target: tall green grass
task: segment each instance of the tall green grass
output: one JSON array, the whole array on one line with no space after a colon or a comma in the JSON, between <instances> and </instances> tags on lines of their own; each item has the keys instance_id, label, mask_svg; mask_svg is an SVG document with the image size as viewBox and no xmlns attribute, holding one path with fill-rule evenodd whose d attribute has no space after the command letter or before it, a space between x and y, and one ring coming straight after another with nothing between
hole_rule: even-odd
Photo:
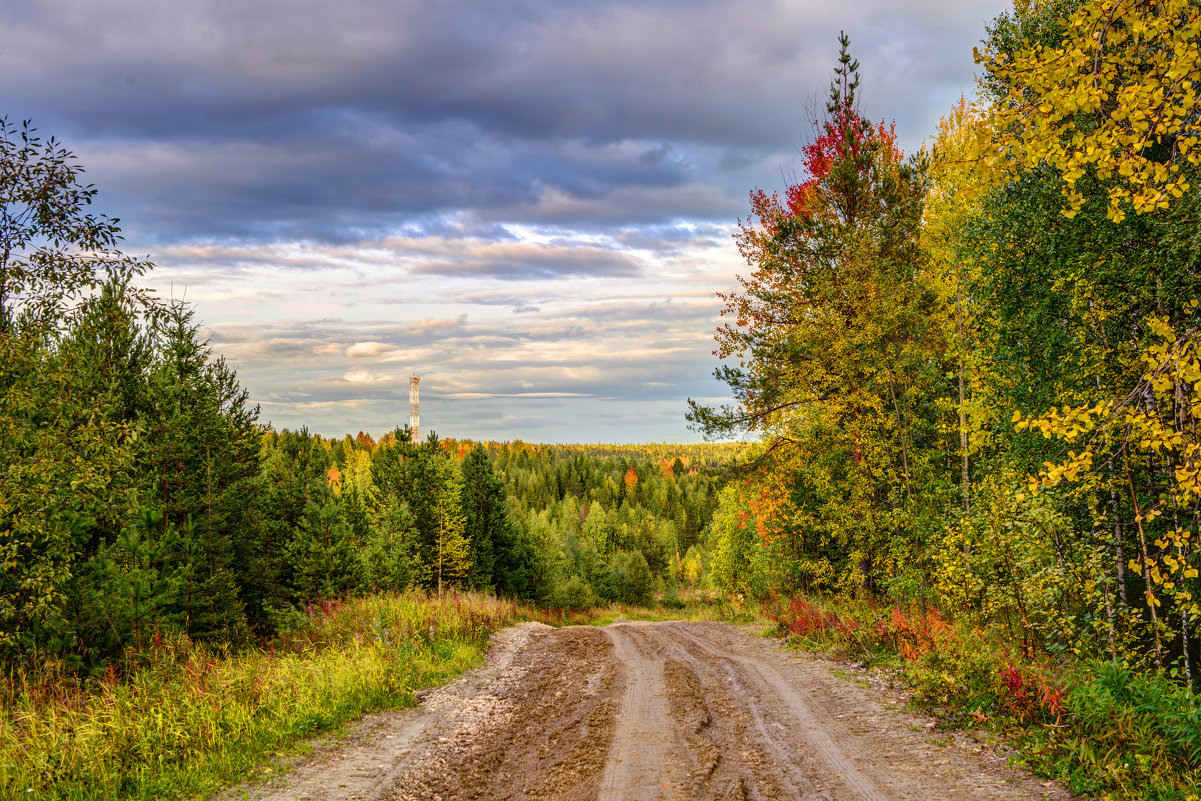
<instances>
[{"instance_id":1,"label":"tall green grass","mask_svg":"<svg viewBox=\"0 0 1201 801\"><path fill-rule=\"evenodd\" d=\"M525 607L481 595L450 595L442 599L411 594L326 602L295 613L278 639L248 653L228 655L195 646L185 638L156 638L144 652L130 655L124 666L110 668L103 678L83 683L66 676L17 674L0 685L0 799L149 799L202 796L226 784L246 778L276 753L290 750L306 736L338 727L364 712L412 704L412 691L444 681L479 660L488 634L531 613Z\"/></svg>"}]
</instances>

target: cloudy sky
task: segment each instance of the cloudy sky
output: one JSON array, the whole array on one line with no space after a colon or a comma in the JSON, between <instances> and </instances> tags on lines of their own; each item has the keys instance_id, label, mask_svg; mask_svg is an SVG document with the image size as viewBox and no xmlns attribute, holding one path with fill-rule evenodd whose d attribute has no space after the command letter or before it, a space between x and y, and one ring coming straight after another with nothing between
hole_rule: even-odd
<instances>
[{"instance_id":1,"label":"cloudy sky","mask_svg":"<svg viewBox=\"0 0 1201 801\"><path fill-rule=\"evenodd\" d=\"M408 375L421 375L423 428L462 438L564 442L697 441L683 419L686 397L721 401L726 393L712 377L718 289L730 288L743 265L729 237L752 188L781 189L798 168L798 155L830 78L842 29L861 63L863 109L870 118L894 120L906 151L918 147L959 94L973 92L972 47L1007 4L998 0L588 0L342 0L336 3L271 0L0 0L0 115L28 119L72 148L100 191L99 210L122 219L126 252L148 256L158 266L147 281L161 294L193 302L214 347L234 364L267 422L337 435L362 429L379 434L407 421Z\"/></svg>"}]
</instances>

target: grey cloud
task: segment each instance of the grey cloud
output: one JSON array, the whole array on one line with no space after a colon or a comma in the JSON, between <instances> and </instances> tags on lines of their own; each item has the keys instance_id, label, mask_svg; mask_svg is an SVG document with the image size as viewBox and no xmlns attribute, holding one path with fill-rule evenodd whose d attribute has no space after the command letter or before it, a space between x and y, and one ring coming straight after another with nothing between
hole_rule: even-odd
<instances>
[{"instance_id":1,"label":"grey cloud","mask_svg":"<svg viewBox=\"0 0 1201 801\"><path fill-rule=\"evenodd\" d=\"M673 254L678 253L689 247L711 248L723 245L730 231L709 225L693 227L648 226L640 228L626 228L617 233L615 237L616 241L629 248L651 251L662 254Z\"/></svg>"},{"instance_id":2,"label":"grey cloud","mask_svg":"<svg viewBox=\"0 0 1201 801\"><path fill-rule=\"evenodd\" d=\"M130 251L146 252L215 311L211 334L274 422L332 433L388 430L406 417L407 370L427 372L423 423L447 434L552 440L687 439L682 398L720 395L710 375L715 301L700 291L723 284L713 268L728 259L730 225L746 214L749 189L781 189L810 130L806 102L823 97L836 55L835 34L846 28L863 69L863 110L872 119L896 120L903 148L912 151L971 80L970 49L1004 0L866 0L852 5L810 0L616 0L569 4L550 0L346 0L337 4L258 0L235 3L166 3L149 0L43 0L8 4L0 18L0 113L31 119L74 149L101 193L97 208L122 218ZM294 305L323 320L280 320Z\"/></svg>"},{"instance_id":3,"label":"grey cloud","mask_svg":"<svg viewBox=\"0 0 1201 801\"><path fill-rule=\"evenodd\" d=\"M669 144L664 144L660 146L644 152L638 159L638 163L648 165L655 165L661 163L672 151L672 146Z\"/></svg>"},{"instance_id":4,"label":"grey cloud","mask_svg":"<svg viewBox=\"0 0 1201 801\"><path fill-rule=\"evenodd\" d=\"M486 248L468 249L460 255L416 264L411 271L416 274L455 276L486 275L503 279L531 279L570 276L604 276L613 277L638 275L641 270L640 264L628 254L601 248L577 246L572 248L500 243Z\"/></svg>"},{"instance_id":5,"label":"grey cloud","mask_svg":"<svg viewBox=\"0 0 1201 801\"><path fill-rule=\"evenodd\" d=\"M577 437L601 440L622 439L620 432L598 427L599 411L646 423L645 408L656 403L676 411L656 423L657 439L689 437L681 421L685 396L713 395L709 341L697 340L684 314L648 313L644 304L625 319L583 319L582 309L569 310L568 316L537 320L514 328L491 322L415 326L404 322L371 321L359 323L332 320L317 328L300 322L257 326L249 324L225 326L230 340L240 340L233 357L243 366L239 376L255 398L266 400L264 416L279 426L307 425L331 435L361 428L383 432L404 420L409 366L423 373L423 423L450 435L555 440ZM475 419L482 408L509 415L512 427L504 434ZM553 346L555 355L547 356L525 350L539 342ZM539 408L538 423L523 422L522 408ZM299 375L287 360L302 359L308 368Z\"/></svg>"},{"instance_id":6,"label":"grey cloud","mask_svg":"<svg viewBox=\"0 0 1201 801\"><path fill-rule=\"evenodd\" d=\"M606 2L572 6L551 2L343 3L333 6L307 5L303 14L282 1L215 5L60 1L38 3L39 13L8 20L5 29L11 77L20 84L42 75L51 99L71 101L75 117L95 129L121 135L158 125L163 133L181 130L220 133L234 127L273 131L272 124L312 110L356 107L410 121L473 120L481 128L524 138L585 137L613 141L632 125L655 137L759 138L787 119L784 109L765 114L768 103L805 44L820 45L821 10L766 1L754 4ZM730 113L717 114L709 97L721 102Z\"/></svg>"},{"instance_id":7,"label":"grey cloud","mask_svg":"<svg viewBox=\"0 0 1201 801\"><path fill-rule=\"evenodd\" d=\"M903 141L910 150L970 79L970 47L1002 3L917 0L903 5L878 0L845 7L816 2L609 2L565 4L542 0L430 3L365 0L296 9L280 0L225 4L45 0L0 20L6 82L2 107L68 136L138 242L163 243L175 238L354 241L407 227L434 228L460 212L502 237L498 224L644 225L684 218L719 220L744 211L747 188L774 185L804 132L803 100L823 92L834 58L834 34L846 27L862 64L869 117L897 118Z\"/></svg>"},{"instance_id":8,"label":"grey cloud","mask_svg":"<svg viewBox=\"0 0 1201 801\"><path fill-rule=\"evenodd\" d=\"M515 143L506 148L494 147L482 132L422 130L371 138L369 133L342 132L277 143L257 140L152 143L130 140L92 143L82 154L92 180L117 190L110 200L128 220L129 234L150 243L182 238L201 241L310 239L348 243L404 230L444 236L486 236L496 240L511 238L505 223L663 222L682 216L725 218L734 208L675 163L639 166L636 148L602 148L600 153L573 142Z\"/></svg>"}]
</instances>

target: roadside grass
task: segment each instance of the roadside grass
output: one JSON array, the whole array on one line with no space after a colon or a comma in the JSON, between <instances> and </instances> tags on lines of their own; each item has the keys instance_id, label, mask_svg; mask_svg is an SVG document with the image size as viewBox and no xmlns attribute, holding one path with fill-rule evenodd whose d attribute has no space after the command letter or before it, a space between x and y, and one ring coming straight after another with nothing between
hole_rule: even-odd
<instances>
[{"instance_id":1,"label":"roadside grass","mask_svg":"<svg viewBox=\"0 0 1201 801\"><path fill-rule=\"evenodd\" d=\"M278 757L305 751L308 737L338 731L365 712L413 705L413 691L445 682L480 661L490 633L526 619L554 625L605 625L621 617L633 620L752 620L757 613L699 591L687 591L649 608L621 604L578 610L539 609L480 594L448 594L442 598L412 593L327 601L288 613L280 620L281 634L259 647L236 653L202 647L181 636L158 636L95 679L81 680L47 667L39 674L19 673L0 680L0 799L151 799L205 796L229 784L266 777Z\"/></svg>"},{"instance_id":2,"label":"roadside grass","mask_svg":"<svg viewBox=\"0 0 1201 801\"><path fill-rule=\"evenodd\" d=\"M0 799L149 799L205 796L221 787L250 777L280 754L301 751L304 739L320 732L335 731L364 712L412 705L414 690L443 682L479 661L490 633L516 621L540 617L528 607L482 595L453 593L441 598L410 594L324 602L295 613L280 637L261 648L230 655L199 647L183 637L157 637L141 652L129 654L122 666L111 666L102 679L82 683L68 676L20 674L8 677L0 686Z\"/></svg>"},{"instance_id":3,"label":"roadside grass","mask_svg":"<svg viewBox=\"0 0 1201 801\"><path fill-rule=\"evenodd\" d=\"M606 626L621 619L652 622L673 620L700 621L749 622L763 619L759 607L753 603L733 602L715 592L697 589L687 589L673 596L661 594L651 606L645 606L617 603L564 613L562 626L568 624ZM558 625L554 618L557 613L551 610L549 619L543 621ZM544 611L537 614L545 616L549 613Z\"/></svg>"},{"instance_id":4,"label":"roadside grass","mask_svg":"<svg viewBox=\"0 0 1201 801\"><path fill-rule=\"evenodd\" d=\"M904 610L856 600L795 598L770 605L765 612L776 624L775 633L794 647L822 652L836 658L892 670L915 692L920 704L940 715L944 726L991 729L1009 735L1018 748L1021 759L1041 775L1063 781L1075 792L1109 800L1200 801L1201 791L1201 700L1187 689L1156 674L1135 672L1127 665L1091 662L1058 663L1047 657L1026 657L1000 634L945 620L934 610Z\"/></svg>"}]
</instances>

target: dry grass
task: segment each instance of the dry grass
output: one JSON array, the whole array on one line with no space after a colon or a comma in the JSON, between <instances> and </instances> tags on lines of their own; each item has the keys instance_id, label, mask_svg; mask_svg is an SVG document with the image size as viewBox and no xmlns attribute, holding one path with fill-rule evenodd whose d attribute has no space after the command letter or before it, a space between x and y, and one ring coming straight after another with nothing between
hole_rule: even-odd
<instances>
[{"instance_id":1,"label":"dry grass","mask_svg":"<svg viewBox=\"0 0 1201 801\"><path fill-rule=\"evenodd\" d=\"M202 796L224 784L241 779L276 752L289 750L309 734L336 728L366 711L410 704L413 690L443 681L478 661L490 632L533 614L527 607L485 596L452 594L441 599L411 594L326 602L297 614L288 631L264 648L229 656L194 646L183 637L157 638L146 653L131 654L127 671L110 670L102 680L82 684L69 677L16 675L0 687L0 798L91 799Z\"/></svg>"}]
</instances>

